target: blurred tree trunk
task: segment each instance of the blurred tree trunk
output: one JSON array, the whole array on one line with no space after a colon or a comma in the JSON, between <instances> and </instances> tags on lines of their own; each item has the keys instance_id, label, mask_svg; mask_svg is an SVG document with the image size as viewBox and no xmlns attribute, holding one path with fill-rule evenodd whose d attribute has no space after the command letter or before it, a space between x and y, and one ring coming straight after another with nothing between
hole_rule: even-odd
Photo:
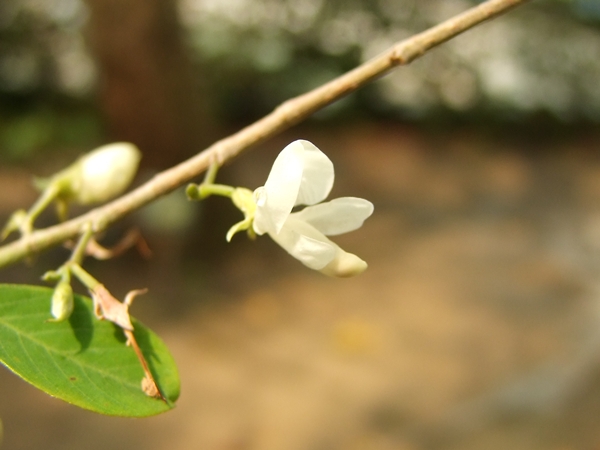
<instances>
[{"instance_id":1,"label":"blurred tree trunk","mask_svg":"<svg viewBox=\"0 0 600 450\"><path fill-rule=\"evenodd\" d=\"M199 151L211 141L214 136L209 135L213 127L209 125L208 103L201 93L201 83L194 71L184 48L177 16L177 0L87 0L91 13L89 28L90 43L100 69L100 101L113 139L135 142L144 153L143 165L161 170L172 165Z\"/></svg>"}]
</instances>

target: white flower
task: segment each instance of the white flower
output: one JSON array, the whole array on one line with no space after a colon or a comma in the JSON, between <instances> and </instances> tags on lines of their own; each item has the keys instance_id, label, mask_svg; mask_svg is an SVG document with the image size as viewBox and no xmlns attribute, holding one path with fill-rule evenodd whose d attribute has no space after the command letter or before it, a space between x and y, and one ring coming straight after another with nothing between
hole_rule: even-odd
<instances>
[{"instance_id":1,"label":"white flower","mask_svg":"<svg viewBox=\"0 0 600 450\"><path fill-rule=\"evenodd\" d=\"M351 197L345 197L321 203L330 193L334 180L333 164L326 155L310 142L303 140L297 140L285 147L276 159L264 186L255 190L254 195L256 206L254 213L253 228L256 233L261 235L266 233L289 253L309 268L318 270L327 275L339 277L350 277L363 272L367 267L367 263L355 255L346 252L326 237L345 233L359 228L373 212L373 203L363 199ZM309 205L300 211L292 213L292 209L299 205Z\"/></svg>"}]
</instances>

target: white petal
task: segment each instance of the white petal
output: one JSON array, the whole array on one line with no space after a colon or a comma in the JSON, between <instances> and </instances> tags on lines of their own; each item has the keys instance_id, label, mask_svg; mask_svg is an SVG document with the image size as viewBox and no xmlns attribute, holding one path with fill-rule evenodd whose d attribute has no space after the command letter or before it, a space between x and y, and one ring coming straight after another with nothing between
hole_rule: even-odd
<instances>
[{"instance_id":1,"label":"white petal","mask_svg":"<svg viewBox=\"0 0 600 450\"><path fill-rule=\"evenodd\" d=\"M303 167L302 178L298 194L295 200L295 205L312 205L322 201L329 195L334 182L334 171L333 164L330 159L311 142L304 140L298 140L291 143L288 147L292 146L301 150L302 163Z\"/></svg>"},{"instance_id":2,"label":"white petal","mask_svg":"<svg viewBox=\"0 0 600 450\"><path fill-rule=\"evenodd\" d=\"M295 258L299 260L308 267L315 270L321 270L334 259L337 252L338 246L332 242L312 227L304 222L298 221L291 216L282 228L279 233L269 233L272 239L276 242Z\"/></svg>"},{"instance_id":3,"label":"white petal","mask_svg":"<svg viewBox=\"0 0 600 450\"><path fill-rule=\"evenodd\" d=\"M365 219L369 217L372 213L374 208L372 203L364 199L352 197L342 197L331 201L311 206L308 206L301 211L291 214L298 219L307 222L325 235L337 235L352 231L361 227Z\"/></svg>"},{"instance_id":4,"label":"white petal","mask_svg":"<svg viewBox=\"0 0 600 450\"><path fill-rule=\"evenodd\" d=\"M323 268L320 272L329 276L345 278L355 276L365 271L368 267L367 263L355 255L347 252L338 247L338 250L334 259Z\"/></svg>"},{"instance_id":5,"label":"white petal","mask_svg":"<svg viewBox=\"0 0 600 450\"><path fill-rule=\"evenodd\" d=\"M291 143L280 152L273 165L264 187L255 190L255 198L257 205L254 223L254 229L259 235L268 232L279 232L290 213L296 201L302 180L303 166L303 147Z\"/></svg>"}]
</instances>

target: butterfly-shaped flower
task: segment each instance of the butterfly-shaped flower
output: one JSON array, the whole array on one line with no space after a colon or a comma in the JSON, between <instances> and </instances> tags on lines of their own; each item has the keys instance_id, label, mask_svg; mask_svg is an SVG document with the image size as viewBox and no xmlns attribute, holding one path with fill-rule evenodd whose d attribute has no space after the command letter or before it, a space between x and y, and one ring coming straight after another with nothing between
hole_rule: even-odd
<instances>
[{"instance_id":1,"label":"butterfly-shaped flower","mask_svg":"<svg viewBox=\"0 0 600 450\"><path fill-rule=\"evenodd\" d=\"M308 267L330 276L349 277L363 272L367 267L367 263L355 255L345 251L326 237L345 233L360 228L373 211L372 203L364 199L352 197L343 197L326 202L322 201L330 194L334 181L334 169L331 160L313 144L305 140L297 140L285 147L276 158L265 185L254 191L255 210L252 225L254 232L259 235L267 234L289 253ZM301 205L309 205L297 212L292 212L293 207Z\"/></svg>"}]
</instances>

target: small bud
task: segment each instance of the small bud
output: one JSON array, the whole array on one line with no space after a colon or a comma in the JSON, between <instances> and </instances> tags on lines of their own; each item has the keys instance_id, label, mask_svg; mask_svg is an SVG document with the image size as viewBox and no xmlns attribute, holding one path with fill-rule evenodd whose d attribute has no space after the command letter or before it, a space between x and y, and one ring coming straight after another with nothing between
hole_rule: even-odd
<instances>
[{"instance_id":1,"label":"small bud","mask_svg":"<svg viewBox=\"0 0 600 450\"><path fill-rule=\"evenodd\" d=\"M113 143L99 148L83 156L71 166L55 176L53 182L60 183L63 196L82 204L98 203L106 201L120 194L129 186L135 175L142 153L131 143Z\"/></svg>"},{"instance_id":2,"label":"small bud","mask_svg":"<svg viewBox=\"0 0 600 450\"><path fill-rule=\"evenodd\" d=\"M192 183L190 183L186 188L186 194L189 200L193 200L197 201L202 199L200 192L199 185Z\"/></svg>"},{"instance_id":3,"label":"small bud","mask_svg":"<svg viewBox=\"0 0 600 450\"><path fill-rule=\"evenodd\" d=\"M54 319L50 319L50 321L60 322L68 318L72 313L74 305L73 292L70 283L63 280L57 284L52 297L51 313Z\"/></svg>"},{"instance_id":4,"label":"small bud","mask_svg":"<svg viewBox=\"0 0 600 450\"><path fill-rule=\"evenodd\" d=\"M59 282L62 278L63 276L61 272L52 270L48 271L42 275L41 279L44 281L49 282Z\"/></svg>"}]
</instances>

